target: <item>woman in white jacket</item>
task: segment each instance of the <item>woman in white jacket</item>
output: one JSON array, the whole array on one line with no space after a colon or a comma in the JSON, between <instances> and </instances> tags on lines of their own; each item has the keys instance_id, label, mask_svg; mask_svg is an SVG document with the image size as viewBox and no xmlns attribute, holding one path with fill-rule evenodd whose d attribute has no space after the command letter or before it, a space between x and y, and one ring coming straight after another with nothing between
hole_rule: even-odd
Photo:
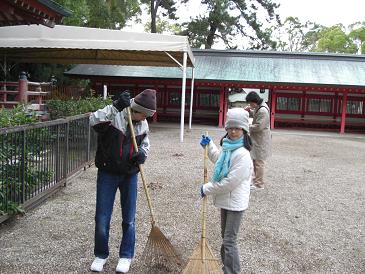
<instances>
[{"instance_id":1,"label":"woman in white jacket","mask_svg":"<svg viewBox=\"0 0 365 274\"><path fill-rule=\"evenodd\" d=\"M221 256L224 274L236 274L240 273L240 265L239 252L237 242L237 237L240 225L244 212L248 207L250 192L250 185L253 168L252 160L250 155L251 141L248 134L249 130L249 116L248 112L241 108L234 108L227 111L227 118L225 126L227 133L221 141L221 149L219 149L208 136L203 136L201 142L202 147L208 145L208 155L210 160L215 164L213 174L211 181L201 186L201 196L213 195L214 205L221 209L221 233L223 240L221 248Z\"/></svg>"}]
</instances>

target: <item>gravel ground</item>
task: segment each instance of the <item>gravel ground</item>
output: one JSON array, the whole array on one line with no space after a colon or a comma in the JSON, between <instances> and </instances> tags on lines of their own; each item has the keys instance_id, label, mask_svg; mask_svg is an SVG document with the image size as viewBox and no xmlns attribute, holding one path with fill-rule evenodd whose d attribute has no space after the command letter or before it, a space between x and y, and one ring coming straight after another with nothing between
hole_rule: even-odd
<instances>
[{"instance_id":1,"label":"gravel ground","mask_svg":"<svg viewBox=\"0 0 365 274\"><path fill-rule=\"evenodd\" d=\"M243 273L365 273L365 167L365 135L340 135L332 133L305 133L297 131L274 130L273 135L273 156L268 164L266 189L252 192L249 208L245 214L239 237L240 250ZM91 167L74 179L64 188L36 209L21 217L0 226L0 273L86 273L93 258L93 243L96 167ZM178 142L179 130L177 125L158 124L151 126L152 150L144 168L149 185L159 227L186 260L198 244L200 235L200 201L198 197L199 184L203 182L203 151L199 145L200 135L207 130L214 140L218 140L225 131L212 127L198 127L184 134L184 143ZM136 255L130 273L146 273L140 258L150 231L149 213L141 182L140 181L137 220L137 236ZM116 204L111 227L110 244L111 254L103 273L113 273L118 259L121 215ZM207 238L217 258L221 242L219 212L210 202L208 207Z\"/></svg>"}]
</instances>

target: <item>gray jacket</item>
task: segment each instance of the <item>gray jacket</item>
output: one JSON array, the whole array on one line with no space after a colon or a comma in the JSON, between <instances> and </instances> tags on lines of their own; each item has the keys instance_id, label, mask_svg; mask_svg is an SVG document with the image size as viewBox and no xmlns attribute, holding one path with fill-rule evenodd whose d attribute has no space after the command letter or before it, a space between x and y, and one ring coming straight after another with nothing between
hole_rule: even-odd
<instances>
[{"instance_id":1,"label":"gray jacket","mask_svg":"<svg viewBox=\"0 0 365 274\"><path fill-rule=\"evenodd\" d=\"M253 160L265 160L271 156L271 148L272 138L270 128L270 113L269 108L265 102L262 103L249 113L253 115L252 125L250 125L250 135L252 140L253 146L251 152L251 156Z\"/></svg>"}]
</instances>

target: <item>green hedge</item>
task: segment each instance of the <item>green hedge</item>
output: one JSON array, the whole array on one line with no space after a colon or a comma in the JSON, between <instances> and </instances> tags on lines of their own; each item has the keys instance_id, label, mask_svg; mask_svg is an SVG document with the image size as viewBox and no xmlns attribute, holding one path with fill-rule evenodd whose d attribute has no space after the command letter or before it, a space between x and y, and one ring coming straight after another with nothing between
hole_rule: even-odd
<instances>
[{"instance_id":1,"label":"green hedge","mask_svg":"<svg viewBox=\"0 0 365 274\"><path fill-rule=\"evenodd\" d=\"M13 144L8 142L5 135L0 135L0 144L2 144L2 148L0 151L0 161L2 165L0 172L0 216L6 213L11 214L24 213L22 207L11 201L11 197L17 197L22 195L23 188L18 177L18 172L19 166L12 164L13 157L22 158L16 153L20 150ZM64 100L51 100L46 102L49 110L51 119L63 118L94 111L112 103L110 97L106 100L100 97L90 97L81 99L62 101ZM33 169L31 163L34 157L39 157L35 154L43 152L40 145L42 141L37 137L45 136L44 129L35 129L31 136L33 139L29 141L28 148L25 152L25 173L26 175L24 188L30 193L35 184L39 179L48 181L53 173L46 171L38 171ZM12 109L8 109L0 108L0 128L10 127L20 125L32 124L39 121L36 113L27 111L25 105L20 105ZM9 176L9 174L17 174L16 176Z\"/></svg>"},{"instance_id":2,"label":"green hedge","mask_svg":"<svg viewBox=\"0 0 365 274\"><path fill-rule=\"evenodd\" d=\"M112 101L109 97L105 100L101 97L88 97L86 98L76 99L64 101L65 100L51 100L47 101L47 105L50 116L52 120L60 118L64 118L68 116L72 116L76 115L95 111L106 106L107 105L112 103Z\"/></svg>"},{"instance_id":3,"label":"green hedge","mask_svg":"<svg viewBox=\"0 0 365 274\"><path fill-rule=\"evenodd\" d=\"M112 103L111 97L105 100L101 97L87 97L87 98L68 100L51 100L47 101L47 105L51 120L82 114L95 111L106 106L107 105ZM34 112L25 111L25 105L20 105L11 109L0 108L0 128L22 125L31 124L39 121Z\"/></svg>"},{"instance_id":4,"label":"green hedge","mask_svg":"<svg viewBox=\"0 0 365 274\"><path fill-rule=\"evenodd\" d=\"M11 109L0 108L0 128L15 126L20 125L31 124L37 122L38 122L38 120L34 112L27 112L25 111L25 107L24 105L20 105Z\"/></svg>"}]
</instances>

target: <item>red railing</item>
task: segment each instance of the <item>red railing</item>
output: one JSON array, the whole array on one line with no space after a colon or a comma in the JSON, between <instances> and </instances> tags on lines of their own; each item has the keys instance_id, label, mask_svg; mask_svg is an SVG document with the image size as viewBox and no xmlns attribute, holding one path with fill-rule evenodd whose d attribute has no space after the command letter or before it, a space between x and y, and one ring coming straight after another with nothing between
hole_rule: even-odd
<instances>
[{"instance_id":1,"label":"red railing","mask_svg":"<svg viewBox=\"0 0 365 274\"><path fill-rule=\"evenodd\" d=\"M51 83L47 83L29 82L26 80L20 80L17 82L0 82L0 106L6 108L12 108L20 103L24 103L29 104L29 107L34 110L44 110L44 98L48 95L52 88Z\"/></svg>"}]
</instances>

